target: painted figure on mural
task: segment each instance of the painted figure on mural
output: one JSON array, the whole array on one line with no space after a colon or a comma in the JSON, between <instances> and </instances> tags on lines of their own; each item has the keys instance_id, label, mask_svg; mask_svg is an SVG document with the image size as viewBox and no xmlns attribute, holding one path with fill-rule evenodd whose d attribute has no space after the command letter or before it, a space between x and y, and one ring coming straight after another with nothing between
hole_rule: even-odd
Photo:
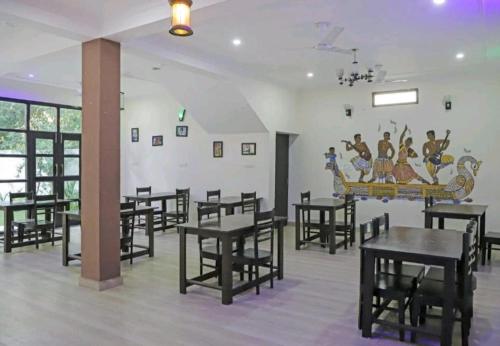
<instances>
[{"instance_id":1,"label":"painted figure on mural","mask_svg":"<svg viewBox=\"0 0 500 346\"><path fill-rule=\"evenodd\" d=\"M385 131L383 139L378 142L378 156L374 163L373 168L373 175L369 182L371 183L377 180L381 182L390 183L394 183L393 178L393 171L394 165L392 161L395 155L395 150L390 140L390 133Z\"/></svg>"},{"instance_id":2,"label":"painted figure on mural","mask_svg":"<svg viewBox=\"0 0 500 346\"><path fill-rule=\"evenodd\" d=\"M334 175L339 173L339 169L337 163L337 156L334 147L330 147L328 152L324 154L326 159L327 159L325 169L334 171Z\"/></svg>"},{"instance_id":3,"label":"painted figure on mural","mask_svg":"<svg viewBox=\"0 0 500 346\"><path fill-rule=\"evenodd\" d=\"M429 130L427 133L428 141L424 144L422 149L424 158L424 163L426 164L426 168L433 181L433 184L438 184L439 180L437 176L438 173L441 169L454 163L454 157L450 155L444 153L444 151L448 149L450 142L448 138L451 132L450 130L447 130L445 139L440 140L436 140L435 135L435 131Z\"/></svg>"},{"instance_id":4,"label":"painted figure on mural","mask_svg":"<svg viewBox=\"0 0 500 346\"><path fill-rule=\"evenodd\" d=\"M354 144L351 142L346 140L342 141L346 144L346 150L349 151L354 150L359 154L350 160L355 169L360 172L359 182L364 182L363 178L370 173L372 166L372 156L370 151L366 143L362 141L361 134L354 134Z\"/></svg>"},{"instance_id":5,"label":"painted figure on mural","mask_svg":"<svg viewBox=\"0 0 500 346\"><path fill-rule=\"evenodd\" d=\"M425 184L429 184L429 182L416 173L412 166L408 162L408 158L416 158L419 156L417 154L411 147L413 143L413 139L410 137L405 138L406 134L408 130L408 126L406 125L403 132L400 137L399 146L398 158L393 170L393 175L395 179L398 184L408 184L413 180L417 180Z\"/></svg>"}]
</instances>

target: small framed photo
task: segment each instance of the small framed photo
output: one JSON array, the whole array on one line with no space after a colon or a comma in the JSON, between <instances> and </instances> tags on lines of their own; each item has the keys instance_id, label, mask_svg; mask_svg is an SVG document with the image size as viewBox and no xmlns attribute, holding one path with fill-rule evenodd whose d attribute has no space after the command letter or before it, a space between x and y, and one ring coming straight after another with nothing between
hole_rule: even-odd
<instances>
[{"instance_id":1,"label":"small framed photo","mask_svg":"<svg viewBox=\"0 0 500 346\"><path fill-rule=\"evenodd\" d=\"M222 158L223 156L223 142L221 141L214 141L213 144L213 157L216 158Z\"/></svg>"},{"instance_id":2,"label":"small framed photo","mask_svg":"<svg viewBox=\"0 0 500 346\"><path fill-rule=\"evenodd\" d=\"M163 146L163 136L161 135L157 135L159 136L153 136L152 139L152 146Z\"/></svg>"},{"instance_id":3,"label":"small framed photo","mask_svg":"<svg viewBox=\"0 0 500 346\"><path fill-rule=\"evenodd\" d=\"M177 126L176 129L176 136L179 137L188 137L188 126Z\"/></svg>"},{"instance_id":4,"label":"small framed photo","mask_svg":"<svg viewBox=\"0 0 500 346\"><path fill-rule=\"evenodd\" d=\"M139 142L139 128L131 128L131 141L134 142Z\"/></svg>"},{"instance_id":5,"label":"small framed photo","mask_svg":"<svg viewBox=\"0 0 500 346\"><path fill-rule=\"evenodd\" d=\"M248 155L256 155L256 143L242 143L241 148L241 154L245 156Z\"/></svg>"}]
</instances>

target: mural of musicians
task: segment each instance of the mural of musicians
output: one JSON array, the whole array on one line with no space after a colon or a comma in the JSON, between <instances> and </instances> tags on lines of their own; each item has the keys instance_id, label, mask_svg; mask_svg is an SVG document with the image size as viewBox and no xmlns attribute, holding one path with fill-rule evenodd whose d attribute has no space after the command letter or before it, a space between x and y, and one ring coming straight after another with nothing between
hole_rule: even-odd
<instances>
[{"instance_id":1,"label":"mural of musicians","mask_svg":"<svg viewBox=\"0 0 500 346\"><path fill-rule=\"evenodd\" d=\"M419 156L417 154L411 147L413 143L413 139L410 137L405 138L406 134L408 131L408 126L406 125L403 132L400 137L398 157L396 164L393 170L393 175L395 179L398 184L407 184L414 180L417 180L425 184L429 184L429 182L420 176L413 168L408 162L408 158L416 158Z\"/></svg>"},{"instance_id":2,"label":"mural of musicians","mask_svg":"<svg viewBox=\"0 0 500 346\"><path fill-rule=\"evenodd\" d=\"M373 170L373 175L369 182L371 183L377 180L380 182L390 183L394 183L393 178L393 173L394 165L392 161L395 155L395 150L390 140L390 132L384 132L383 139L378 142L378 156L374 163Z\"/></svg>"},{"instance_id":3,"label":"mural of musicians","mask_svg":"<svg viewBox=\"0 0 500 346\"><path fill-rule=\"evenodd\" d=\"M359 182L362 183L364 182L364 177L370 173L372 166L372 156L370 151L366 143L362 141L361 134L354 134L354 144L347 140L341 141L346 144L346 151L354 150L359 154L350 160L355 169L360 172Z\"/></svg>"},{"instance_id":4,"label":"mural of musicians","mask_svg":"<svg viewBox=\"0 0 500 346\"><path fill-rule=\"evenodd\" d=\"M441 169L454 163L454 157L450 155L444 153L444 151L448 149L450 142L448 139L451 132L450 130L447 130L445 139L436 140L435 135L435 131L429 130L427 133L428 142L424 143L422 151L423 151L424 161L427 170L432 179L434 185L439 184L439 180L437 174Z\"/></svg>"}]
</instances>

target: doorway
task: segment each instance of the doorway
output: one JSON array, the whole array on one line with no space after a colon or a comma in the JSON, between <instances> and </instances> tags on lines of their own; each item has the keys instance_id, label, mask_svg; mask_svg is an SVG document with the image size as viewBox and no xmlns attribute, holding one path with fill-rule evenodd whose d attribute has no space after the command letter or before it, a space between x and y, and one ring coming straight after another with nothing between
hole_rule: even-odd
<instances>
[{"instance_id":1,"label":"doorway","mask_svg":"<svg viewBox=\"0 0 500 346\"><path fill-rule=\"evenodd\" d=\"M288 201L289 157L289 134L278 134L276 136L276 147L275 170L275 212L277 216L283 216L288 217Z\"/></svg>"}]
</instances>

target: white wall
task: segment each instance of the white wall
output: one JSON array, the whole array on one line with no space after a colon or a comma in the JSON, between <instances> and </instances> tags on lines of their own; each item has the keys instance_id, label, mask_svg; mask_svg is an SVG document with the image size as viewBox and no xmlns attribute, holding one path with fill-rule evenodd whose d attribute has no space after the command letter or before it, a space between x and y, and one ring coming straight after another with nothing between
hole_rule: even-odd
<instances>
[{"instance_id":1,"label":"white wall","mask_svg":"<svg viewBox=\"0 0 500 346\"><path fill-rule=\"evenodd\" d=\"M475 188L470 197L478 204L488 204L487 223L489 229L500 229L500 203L498 198L500 191L498 180L500 173L500 157L498 153L500 142L497 134L500 127L500 81L493 76L472 74L452 77L439 76L434 80L420 81L403 84L388 84L369 87L360 85L352 88L338 87L327 90L316 90L303 93L299 100L299 116L301 123L301 134L292 146L290 178L292 201L298 201L300 192L310 190L313 196L330 196L333 192L333 180L331 172L324 170L325 159L323 155L331 145L344 155L340 165L353 179L358 180L358 174L354 172L348 160L354 155L345 151L345 145L339 142L343 139L351 140L354 133L361 133L375 156L377 151L376 144L386 130L391 132L393 145L397 148L400 134L406 123L411 128L414 141L414 148L420 157L409 161L423 177L428 177L424 167L415 167L415 163L421 164L421 148L426 138L426 130L435 129L439 137L443 137L446 129L451 129L451 145L448 152L455 156L455 164L459 157L465 154L465 148L472 151L471 155L484 162L479 171ZM376 200L359 203L358 221L363 221L385 211L390 211L393 224L412 225L423 225L422 202L394 200L386 204ZM371 91L412 88L417 86L420 91L420 101L419 105L371 108ZM449 181L456 172L456 168L448 167L439 174L442 183ZM451 95L453 103L453 110L449 112L444 111L443 100L444 95ZM353 119L345 118L344 104L354 105ZM391 119L397 123L397 133L394 133L394 126L390 124ZM290 216L294 215L291 207ZM456 222L449 225L456 227ZM379 123L382 128L378 131Z\"/></svg>"}]
</instances>

